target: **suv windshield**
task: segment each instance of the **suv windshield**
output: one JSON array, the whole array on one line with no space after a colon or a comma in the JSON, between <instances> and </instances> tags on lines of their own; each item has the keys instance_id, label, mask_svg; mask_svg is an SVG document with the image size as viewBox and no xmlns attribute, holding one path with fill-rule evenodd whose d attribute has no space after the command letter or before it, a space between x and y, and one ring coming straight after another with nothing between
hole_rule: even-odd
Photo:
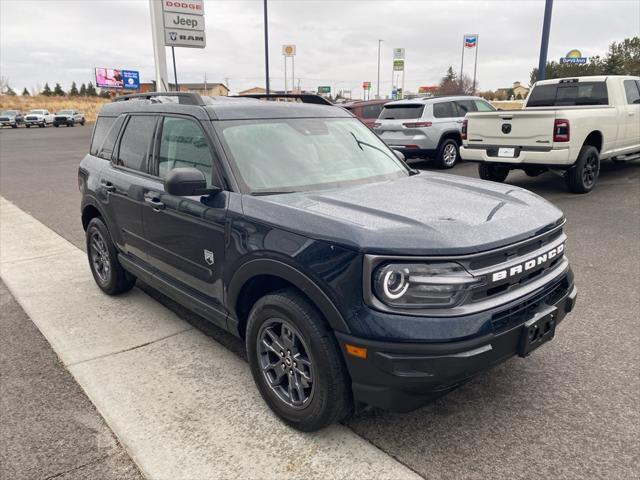
<instances>
[{"instance_id":1,"label":"suv windshield","mask_svg":"<svg viewBox=\"0 0 640 480\"><path fill-rule=\"evenodd\" d=\"M17 114L17 111L13 110L7 110L0 112L0 115L7 116L12 116Z\"/></svg>"},{"instance_id":2,"label":"suv windshield","mask_svg":"<svg viewBox=\"0 0 640 480\"><path fill-rule=\"evenodd\" d=\"M30 109L29 114L44 114L44 111L42 110L31 110Z\"/></svg>"},{"instance_id":3,"label":"suv windshield","mask_svg":"<svg viewBox=\"0 0 640 480\"><path fill-rule=\"evenodd\" d=\"M379 138L358 120L351 118L300 118L296 119L268 119L213 122L233 163L234 171L251 193L258 194L304 191L338 187L393 179L409 175L408 169Z\"/></svg>"},{"instance_id":4,"label":"suv windshield","mask_svg":"<svg viewBox=\"0 0 640 480\"><path fill-rule=\"evenodd\" d=\"M400 104L396 105L385 105L379 117L381 119L416 119L422 116L425 106L424 104Z\"/></svg>"},{"instance_id":5,"label":"suv windshield","mask_svg":"<svg viewBox=\"0 0 640 480\"><path fill-rule=\"evenodd\" d=\"M73 111L71 110L62 110L58 112L58 114L63 115L69 115L73 113Z\"/></svg>"},{"instance_id":6,"label":"suv windshield","mask_svg":"<svg viewBox=\"0 0 640 480\"><path fill-rule=\"evenodd\" d=\"M534 87L527 103L527 107L575 106L586 105L608 105L608 93L605 81L595 82L585 82L567 81L558 83L539 85Z\"/></svg>"}]
</instances>

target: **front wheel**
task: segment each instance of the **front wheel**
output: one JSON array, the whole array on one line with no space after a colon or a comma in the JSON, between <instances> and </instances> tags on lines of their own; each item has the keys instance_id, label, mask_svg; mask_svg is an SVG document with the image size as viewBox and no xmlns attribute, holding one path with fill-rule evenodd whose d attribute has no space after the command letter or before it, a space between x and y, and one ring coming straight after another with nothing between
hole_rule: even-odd
<instances>
[{"instance_id":1,"label":"front wheel","mask_svg":"<svg viewBox=\"0 0 640 480\"><path fill-rule=\"evenodd\" d=\"M505 167L484 163L480 163L478 166L478 172L481 179L486 180L497 182L501 183L505 181L509 173L509 169Z\"/></svg>"},{"instance_id":2,"label":"front wheel","mask_svg":"<svg viewBox=\"0 0 640 480\"><path fill-rule=\"evenodd\" d=\"M269 406L284 422L301 431L316 431L346 417L352 409L350 382L335 337L323 317L309 300L294 289L286 289L263 297L253 306L248 320L246 342L249 363L254 380L262 397Z\"/></svg>"},{"instance_id":3,"label":"front wheel","mask_svg":"<svg viewBox=\"0 0 640 480\"><path fill-rule=\"evenodd\" d=\"M106 225L100 217L96 217L90 221L86 231L86 239L87 253L92 274L96 283L102 291L110 295L115 295L126 292L132 289L136 281L135 277L123 269L117 258L117 251L112 241Z\"/></svg>"},{"instance_id":4,"label":"front wheel","mask_svg":"<svg viewBox=\"0 0 640 480\"><path fill-rule=\"evenodd\" d=\"M459 145L455 140L450 138L451 139L445 139L440 145L438 152L437 161L439 168L446 169L452 168L456 163L459 157Z\"/></svg>"},{"instance_id":5,"label":"front wheel","mask_svg":"<svg viewBox=\"0 0 640 480\"><path fill-rule=\"evenodd\" d=\"M32 126L29 124L25 124L26 128L30 128Z\"/></svg>"},{"instance_id":6,"label":"front wheel","mask_svg":"<svg viewBox=\"0 0 640 480\"><path fill-rule=\"evenodd\" d=\"M587 145L581 149L576 162L565 174L565 182L569 190L574 193L587 193L593 189L599 176L600 166L599 152L595 147Z\"/></svg>"},{"instance_id":7,"label":"front wheel","mask_svg":"<svg viewBox=\"0 0 640 480\"><path fill-rule=\"evenodd\" d=\"M15 129L16 128L18 128L18 125L16 124L12 124L11 127Z\"/></svg>"},{"instance_id":8,"label":"front wheel","mask_svg":"<svg viewBox=\"0 0 640 480\"><path fill-rule=\"evenodd\" d=\"M80 125L83 126L85 125L85 120L83 117L81 121L80 120Z\"/></svg>"}]
</instances>

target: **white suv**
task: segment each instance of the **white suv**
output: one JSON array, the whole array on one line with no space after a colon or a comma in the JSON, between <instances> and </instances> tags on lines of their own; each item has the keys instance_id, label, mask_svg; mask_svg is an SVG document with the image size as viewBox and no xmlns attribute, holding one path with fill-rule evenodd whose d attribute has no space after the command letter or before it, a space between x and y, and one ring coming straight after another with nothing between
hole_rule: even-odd
<instances>
[{"instance_id":1,"label":"white suv","mask_svg":"<svg viewBox=\"0 0 640 480\"><path fill-rule=\"evenodd\" d=\"M459 158L459 148L462 142L461 135L461 127L466 113L473 112L486 112L495 111L494 107L482 98L469 96L444 96L442 97L428 97L396 101L385 104L384 108L374 126L374 131L391 147L402 152L407 158L414 157L435 159L440 168L452 168Z\"/></svg>"}]
</instances>

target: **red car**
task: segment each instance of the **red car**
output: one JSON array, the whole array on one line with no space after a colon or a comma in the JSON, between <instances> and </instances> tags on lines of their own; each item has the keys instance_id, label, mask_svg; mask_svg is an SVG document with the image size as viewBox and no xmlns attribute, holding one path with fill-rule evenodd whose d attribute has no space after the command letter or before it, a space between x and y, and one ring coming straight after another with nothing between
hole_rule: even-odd
<instances>
[{"instance_id":1,"label":"red car","mask_svg":"<svg viewBox=\"0 0 640 480\"><path fill-rule=\"evenodd\" d=\"M379 100L356 101L346 103L341 106L352 113L371 129L383 108L385 103L387 103L391 100L385 99L377 99Z\"/></svg>"}]
</instances>

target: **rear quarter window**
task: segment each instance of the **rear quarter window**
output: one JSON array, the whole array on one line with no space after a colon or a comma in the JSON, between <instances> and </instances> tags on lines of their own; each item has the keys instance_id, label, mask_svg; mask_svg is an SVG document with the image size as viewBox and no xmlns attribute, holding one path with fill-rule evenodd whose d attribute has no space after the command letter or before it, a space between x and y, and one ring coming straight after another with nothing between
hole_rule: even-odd
<instances>
[{"instance_id":1,"label":"rear quarter window","mask_svg":"<svg viewBox=\"0 0 640 480\"><path fill-rule=\"evenodd\" d=\"M121 137L117 161L116 164L135 170L145 172L147 171L147 162L151 147L152 139L154 135L157 117L153 116L140 116L131 116Z\"/></svg>"},{"instance_id":2,"label":"rear quarter window","mask_svg":"<svg viewBox=\"0 0 640 480\"><path fill-rule=\"evenodd\" d=\"M90 154L96 156L98 155L98 152L104 141L109 131L113 125L117 117L98 117L94 128L92 140L90 148Z\"/></svg>"},{"instance_id":3,"label":"rear quarter window","mask_svg":"<svg viewBox=\"0 0 640 480\"><path fill-rule=\"evenodd\" d=\"M640 92L639 88L640 86L637 81L631 80L625 80L623 83L625 91L626 98L628 104L640 104Z\"/></svg>"},{"instance_id":4,"label":"rear quarter window","mask_svg":"<svg viewBox=\"0 0 640 480\"><path fill-rule=\"evenodd\" d=\"M400 105L385 105L379 117L381 119L416 119L421 118L424 110L424 104L402 104Z\"/></svg>"}]
</instances>

